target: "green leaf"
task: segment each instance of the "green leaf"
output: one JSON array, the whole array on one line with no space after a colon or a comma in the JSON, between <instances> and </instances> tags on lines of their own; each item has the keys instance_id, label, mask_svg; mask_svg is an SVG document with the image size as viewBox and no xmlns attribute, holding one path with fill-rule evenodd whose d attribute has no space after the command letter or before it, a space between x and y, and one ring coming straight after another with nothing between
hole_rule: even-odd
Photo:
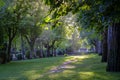
<instances>
[{"instance_id":1,"label":"green leaf","mask_svg":"<svg viewBox=\"0 0 120 80\"><path fill-rule=\"evenodd\" d=\"M49 16L45 18L45 22L50 22L51 18Z\"/></svg>"}]
</instances>

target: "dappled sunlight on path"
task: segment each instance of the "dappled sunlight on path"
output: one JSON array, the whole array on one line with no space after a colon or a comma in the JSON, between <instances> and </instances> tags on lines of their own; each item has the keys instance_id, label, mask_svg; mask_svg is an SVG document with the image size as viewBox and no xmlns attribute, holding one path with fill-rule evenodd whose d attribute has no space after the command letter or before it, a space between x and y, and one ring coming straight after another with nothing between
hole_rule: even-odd
<instances>
[{"instance_id":1,"label":"dappled sunlight on path","mask_svg":"<svg viewBox=\"0 0 120 80\"><path fill-rule=\"evenodd\" d=\"M87 58L89 58L89 56L85 55L80 56L82 55L74 55L66 57L66 59L64 63L59 66L55 66L49 70L49 71L42 75L44 76L45 75L49 75L50 74L62 72L67 69L73 69L77 67L71 64L73 63L77 63L75 62L81 61Z\"/></svg>"},{"instance_id":2,"label":"dappled sunlight on path","mask_svg":"<svg viewBox=\"0 0 120 80\"><path fill-rule=\"evenodd\" d=\"M105 63L101 63L100 61L100 57L99 56L94 54L89 54L91 55L79 55L67 56L65 60L65 62L64 62L60 65L59 66L55 66L52 68L47 72L42 77L36 80L49 80L47 79L52 80L115 80L113 79L118 80L120 79L118 76L120 76L120 75L117 74L116 76L116 74L108 73L105 71L105 68L106 64Z\"/></svg>"}]
</instances>

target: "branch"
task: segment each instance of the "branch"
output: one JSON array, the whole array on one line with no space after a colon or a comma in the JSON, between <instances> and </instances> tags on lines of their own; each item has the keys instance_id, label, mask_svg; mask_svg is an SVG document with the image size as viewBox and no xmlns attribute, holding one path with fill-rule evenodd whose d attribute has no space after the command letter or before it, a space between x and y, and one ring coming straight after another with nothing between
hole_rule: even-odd
<instances>
[{"instance_id":1,"label":"branch","mask_svg":"<svg viewBox=\"0 0 120 80\"><path fill-rule=\"evenodd\" d=\"M24 36L29 44L30 44L30 40L27 35L24 35Z\"/></svg>"}]
</instances>

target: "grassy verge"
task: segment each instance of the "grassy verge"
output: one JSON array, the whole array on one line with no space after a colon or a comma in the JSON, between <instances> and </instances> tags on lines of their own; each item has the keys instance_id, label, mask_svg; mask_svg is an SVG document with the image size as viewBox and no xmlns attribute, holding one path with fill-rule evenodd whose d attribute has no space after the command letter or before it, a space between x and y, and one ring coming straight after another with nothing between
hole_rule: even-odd
<instances>
[{"instance_id":1,"label":"grassy verge","mask_svg":"<svg viewBox=\"0 0 120 80\"><path fill-rule=\"evenodd\" d=\"M88 55L72 56L61 57L45 58L41 59L37 59L21 61L14 61L10 63L2 65L0 65L0 80L120 80L120 73L109 73L105 71L106 64L100 62L100 57L97 55L92 54ZM71 67L66 68L61 72L49 74L44 74L46 73L52 68L58 66L59 66L66 61L73 60L75 60L76 58L77 62L74 62L67 65L68 66L73 66Z\"/></svg>"}]
</instances>

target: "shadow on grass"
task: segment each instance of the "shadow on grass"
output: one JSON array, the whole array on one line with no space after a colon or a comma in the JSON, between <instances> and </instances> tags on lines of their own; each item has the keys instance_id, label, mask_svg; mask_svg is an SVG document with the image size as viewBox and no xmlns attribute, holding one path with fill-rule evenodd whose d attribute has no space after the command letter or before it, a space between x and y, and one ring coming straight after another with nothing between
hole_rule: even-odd
<instances>
[{"instance_id":1,"label":"shadow on grass","mask_svg":"<svg viewBox=\"0 0 120 80\"><path fill-rule=\"evenodd\" d=\"M106 72L106 63L101 63L100 61L100 57L96 55L91 54L91 55L79 56L76 58L74 59L78 59L78 61L74 63L69 64L69 66L74 66L74 68L65 68L62 72L50 74L46 75L42 77L37 78L36 80L120 80L120 73L112 73Z\"/></svg>"},{"instance_id":2,"label":"shadow on grass","mask_svg":"<svg viewBox=\"0 0 120 80\"><path fill-rule=\"evenodd\" d=\"M65 61L65 57L52 57L54 58L49 58L35 59L31 60L19 61L14 61L4 65L0 65L0 80L36 80L34 79L38 78L46 72L53 67L61 64Z\"/></svg>"},{"instance_id":3,"label":"shadow on grass","mask_svg":"<svg viewBox=\"0 0 120 80\"><path fill-rule=\"evenodd\" d=\"M2 65L0 65L0 80L120 80L120 73L109 73L105 71L106 67L106 65L107 64L99 62L101 61L99 56L94 54L89 54L91 55L82 55L62 57L56 57L50 58L38 59L22 61L18 61L12 62L8 64ZM59 66L63 64L65 62L70 60L77 60L77 62L75 62L67 64L66 65L61 72L52 73L50 74L44 74L46 73L53 68L57 66Z\"/></svg>"}]
</instances>

